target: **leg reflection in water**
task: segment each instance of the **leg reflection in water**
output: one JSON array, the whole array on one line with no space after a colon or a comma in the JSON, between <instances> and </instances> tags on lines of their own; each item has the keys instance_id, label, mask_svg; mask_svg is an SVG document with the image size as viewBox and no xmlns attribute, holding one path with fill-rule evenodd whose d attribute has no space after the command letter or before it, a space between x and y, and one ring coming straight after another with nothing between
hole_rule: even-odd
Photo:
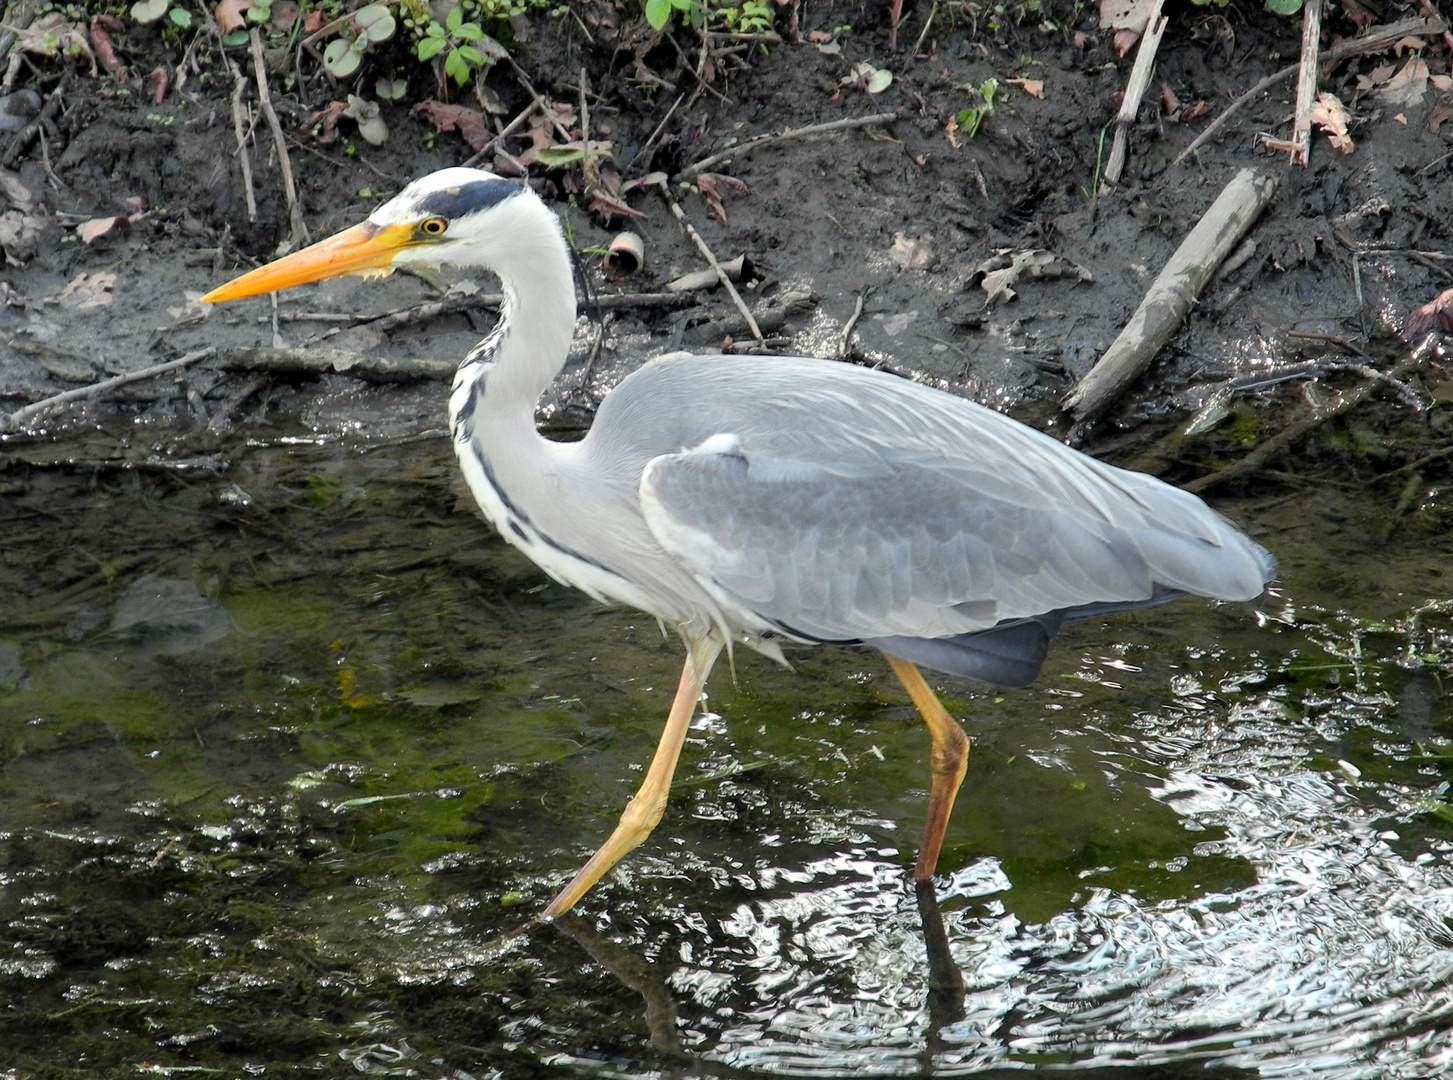
<instances>
[{"instance_id":1,"label":"leg reflection in water","mask_svg":"<svg viewBox=\"0 0 1453 1080\"><path fill-rule=\"evenodd\" d=\"M596 962L629 989L641 995L645 1003L644 1017L651 1045L668 1057L688 1065L694 1057L683 1049L677 1022L677 1004L667 981L671 971L618 940L596 930L588 921L568 912L556 917L551 925L577 942ZM964 977L953 960L932 881L915 883L916 896L928 965L925 1043L920 1057L923 1076L932 1074L939 1054L945 1049L941 1031L964 1017ZM678 1076L668 1068L662 1077Z\"/></svg>"}]
</instances>

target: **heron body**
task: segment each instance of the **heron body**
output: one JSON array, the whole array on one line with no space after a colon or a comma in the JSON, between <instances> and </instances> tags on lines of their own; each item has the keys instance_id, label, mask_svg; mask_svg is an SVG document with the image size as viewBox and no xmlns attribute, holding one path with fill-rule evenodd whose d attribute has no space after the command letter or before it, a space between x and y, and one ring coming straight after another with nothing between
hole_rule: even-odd
<instances>
[{"instance_id":1,"label":"heron body","mask_svg":"<svg viewBox=\"0 0 1453 1080\"><path fill-rule=\"evenodd\" d=\"M626 378L604 399L590 432L579 443L552 443L534 428L535 403L565 363L577 315L568 250L557 219L536 195L487 172L454 167L416 180L359 226L223 285L204 300L233 299L345 273L381 273L403 263L454 264L496 273L507 299L498 325L460 364L449 400L451 435L465 477L485 516L550 575L601 600L627 603L678 628L688 658L657 754L614 834L544 913L547 918L565 911L658 822L690 717L719 651L737 641L781 661L781 642L869 644L881 648L926 721L933 745L928 819L914 876L930 880L963 769L968 740L918 673L916 664L1005 686L1032 682L1061 623L1159 603L1187 594L1241 601L1258 596L1276 568L1273 558L1197 498L1145 475L1105 465L991 409L891 375L830 361L779 357L689 356L653 361Z\"/></svg>"}]
</instances>

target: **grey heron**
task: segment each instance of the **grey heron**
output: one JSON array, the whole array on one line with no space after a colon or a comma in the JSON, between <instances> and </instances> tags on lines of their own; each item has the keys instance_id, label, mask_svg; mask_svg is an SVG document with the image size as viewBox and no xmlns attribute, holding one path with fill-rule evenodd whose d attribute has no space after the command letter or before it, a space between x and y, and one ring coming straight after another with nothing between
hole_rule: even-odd
<instances>
[{"instance_id":1,"label":"grey heron","mask_svg":"<svg viewBox=\"0 0 1453 1080\"><path fill-rule=\"evenodd\" d=\"M345 274L378 275L409 263L483 269L499 277L506 300L498 324L460 363L448 403L453 445L471 492L499 533L553 577L596 598L631 605L677 629L687 649L683 673L653 760L613 833L544 911L547 920L569 909L658 823L694 709L720 651L737 641L784 663L781 642L875 645L903 684L930 732L930 795L914 880L930 882L967 759L968 738L920 674L917 665L998 685L1023 686L1035 678L1062 623L1157 604L1187 594L1232 601L1258 597L1276 569L1271 555L1195 497L1149 476L1103 464L990 408L895 376L840 362L796 357L689 356L660 359L632 373L604 398L589 433L575 444L549 441L535 430L535 403L565 364L577 316L569 251L557 217L534 192L483 170L450 167L412 182L359 225L233 280L202 297L209 303L245 297Z\"/></svg>"}]
</instances>

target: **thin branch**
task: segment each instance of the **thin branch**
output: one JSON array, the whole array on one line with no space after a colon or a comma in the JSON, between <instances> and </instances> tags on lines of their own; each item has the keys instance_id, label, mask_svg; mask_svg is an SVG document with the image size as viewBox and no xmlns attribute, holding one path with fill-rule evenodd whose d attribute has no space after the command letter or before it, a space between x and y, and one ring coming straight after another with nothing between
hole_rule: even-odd
<instances>
[{"instance_id":1,"label":"thin branch","mask_svg":"<svg viewBox=\"0 0 1453 1080\"><path fill-rule=\"evenodd\" d=\"M238 73L232 97L232 111L235 135L238 148L237 153L243 178L248 217L249 222L257 221L258 212L252 174L250 156L247 149L247 138L250 132L244 130L244 108L242 104L242 98L247 86L246 80Z\"/></svg>"},{"instance_id":2,"label":"thin branch","mask_svg":"<svg viewBox=\"0 0 1453 1080\"><path fill-rule=\"evenodd\" d=\"M293 244L297 247L305 245L308 238L308 230L301 213L285 137L271 100L262 45L258 30L254 27L249 31L251 50L254 61L255 76L258 89L260 105L269 122L278 155L291 222Z\"/></svg>"},{"instance_id":3,"label":"thin branch","mask_svg":"<svg viewBox=\"0 0 1453 1080\"><path fill-rule=\"evenodd\" d=\"M667 189L663 187L660 192L673 214L685 228L704 257L712 268L717 273L718 279L728 291L756 341L761 345L765 345L763 335L755 319L743 300L729 276L722 267L709 247L701 237Z\"/></svg>"},{"instance_id":4,"label":"thin branch","mask_svg":"<svg viewBox=\"0 0 1453 1080\"><path fill-rule=\"evenodd\" d=\"M30 418L52 408L75 401L95 396L120 386L152 377L193 364L214 355L217 349L210 347L184 355L177 359L64 392L26 406L6 416L0 415L0 432L14 430Z\"/></svg>"},{"instance_id":5,"label":"thin branch","mask_svg":"<svg viewBox=\"0 0 1453 1080\"><path fill-rule=\"evenodd\" d=\"M846 119L791 130L775 135L762 136L708 157L685 168L671 179L677 181L691 178L701 172L709 170L745 152L781 142L844 130L887 123L898 119L897 113L883 113L870 116Z\"/></svg>"},{"instance_id":6,"label":"thin branch","mask_svg":"<svg viewBox=\"0 0 1453 1080\"><path fill-rule=\"evenodd\" d=\"M503 140L516 132L536 109L542 107L544 100L543 96L538 96L533 98L529 105L512 120L496 135L489 140L483 147L464 162L463 167L471 167L477 165L497 144L501 144Z\"/></svg>"}]
</instances>

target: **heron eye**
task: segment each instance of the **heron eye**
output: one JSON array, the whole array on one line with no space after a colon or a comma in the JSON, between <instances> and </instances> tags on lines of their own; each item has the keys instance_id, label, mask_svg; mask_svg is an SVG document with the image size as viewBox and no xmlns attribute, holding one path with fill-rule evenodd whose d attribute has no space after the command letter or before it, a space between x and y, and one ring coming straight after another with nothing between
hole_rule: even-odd
<instances>
[{"instance_id":1,"label":"heron eye","mask_svg":"<svg viewBox=\"0 0 1453 1080\"><path fill-rule=\"evenodd\" d=\"M425 220L419 227L421 232L425 235L431 237L436 237L441 236L447 231L448 225L447 221L442 218L436 217Z\"/></svg>"}]
</instances>

